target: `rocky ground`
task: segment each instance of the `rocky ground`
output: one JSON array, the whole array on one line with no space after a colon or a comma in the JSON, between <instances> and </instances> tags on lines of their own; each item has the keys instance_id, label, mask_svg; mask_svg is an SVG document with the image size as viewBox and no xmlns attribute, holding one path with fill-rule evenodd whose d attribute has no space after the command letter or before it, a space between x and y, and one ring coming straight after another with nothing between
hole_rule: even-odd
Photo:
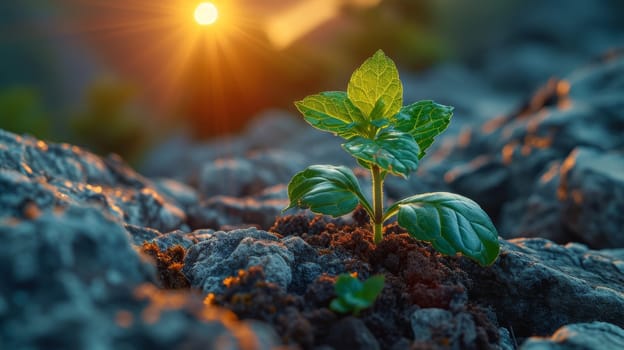
<instances>
[{"instance_id":1,"label":"rocky ground","mask_svg":"<svg viewBox=\"0 0 624 350\"><path fill-rule=\"evenodd\" d=\"M252 123L244 134L199 145L182 138L172 139L154 151L139 175L116 156L100 157L72 145L57 144L0 131L0 349L268 349L280 347L311 349L624 349L624 112L624 56L608 47L624 37L600 10L584 12L567 2L557 9L576 15L574 25L593 26L581 35L566 21L541 22L529 16L515 28L525 34L530 27L536 34L520 40L511 29L496 47L472 64L448 64L416 77L405 73L407 102L428 97L457 107L452 126L408 181L393 179L385 183L389 200L421 192L443 190L463 194L477 201L493 218L501 236L501 255L492 267L481 267L462 257L441 257L426 244L414 240L390 222L383 243L374 246L364 212L338 219L315 216L305 211L280 212L287 205L286 184L294 173L313 163L356 165L339 147L339 139L316 131L283 112L269 112ZM342 272L355 273L361 278L384 273L386 285L375 305L356 316L337 314L329 309L335 277ZM514 72L516 85L501 90L496 86ZM370 180L364 171L357 173L365 189ZM572 38L579 40L573 51L568 45Z\"/></svg>"}]
</instances>

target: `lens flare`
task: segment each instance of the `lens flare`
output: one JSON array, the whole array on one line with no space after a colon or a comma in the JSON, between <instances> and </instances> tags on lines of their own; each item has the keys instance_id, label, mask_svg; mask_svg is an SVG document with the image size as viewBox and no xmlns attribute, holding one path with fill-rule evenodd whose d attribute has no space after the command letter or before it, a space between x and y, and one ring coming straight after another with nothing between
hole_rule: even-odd
<instances>
[{"instance_id":1,"label":"lens flare","mask_svg":"<svg viewBox=\"0 0 624 350\"><path fill-rule=\"evenodd\" d=\"M217 7L213 3L209 2L201 2L196 8L194 13L194 17L196 21L199 25L205 26L213 24L218 20L219 14Z\"/></svg>"}]
</instances>

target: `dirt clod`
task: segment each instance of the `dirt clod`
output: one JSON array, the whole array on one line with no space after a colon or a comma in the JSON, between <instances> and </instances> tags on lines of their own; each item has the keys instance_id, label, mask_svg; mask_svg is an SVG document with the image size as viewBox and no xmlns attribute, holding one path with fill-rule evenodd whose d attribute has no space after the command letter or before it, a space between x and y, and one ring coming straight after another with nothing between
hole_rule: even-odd
<instances>
[{"instance_id":1,"label":"dirt clod","mask_svg":"<svg viewBox=\"0 0 624 350\"><path fill-rule=\"evenodd\" d=\"M163 252L155 242L144 242L142 246L142 251L155 260L159 278L164 288L171 289L177 289L190 288L190 283L182 272L182 268L184 267L184 259L186 252L182 246L178 245L174 245Z\"/></svg>"}]
</instances>

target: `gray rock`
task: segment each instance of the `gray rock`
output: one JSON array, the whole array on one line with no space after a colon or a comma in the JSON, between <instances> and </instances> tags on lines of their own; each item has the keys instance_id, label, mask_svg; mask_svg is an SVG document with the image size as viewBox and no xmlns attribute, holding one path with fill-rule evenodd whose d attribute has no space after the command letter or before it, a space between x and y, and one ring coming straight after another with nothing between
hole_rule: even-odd
<instances>
[{"instance_id":1,"label":"gray rock","mask_svg":"<svg viewBox=\"0 0 624 350\"><path fill-rule=\"evenodd\" d=\"M94 208L81 208L72 206L62 212L46 211L34 220L12 222L0 221L0 234L4 242L0 247L0 268L4 281L0 286L0 295L6 303L0 316L0 338L5 348L40 348L46 345L62 348L83 348L97 344L103 348L112 348L112 337L116 328L108 308L124 308L123 304L115 304L115 299L120 295L128 296L132 287L149 280L150 270L141 260L130 244L128 235L118 222Z\"/></svg>"},{"instance_id":2,"label":"gray rock","mask_svg":"<svg viewBox=\"0 0 624 350\"><path fill-rule=\"evenodd\" d=\"M512 232L511 236L542 237L561 243L572 241L582 242L593 248L618 247L624 246L624 236L622 229L624 222L620 214L624 209L624 155L614 152L604 152L593 148L579 147L574 149L564 161L553 162L539 177L535 184L531 194L526 200L519 199L505 204L502 211L501 232Z\"/></svg>"},{"instance_id":3,"label":"gray rock","mask_svg":"<svg viewBox=\"0 0 624 350\"><path fill-rule=\"evenodd\" d=\"M138 246L142 245L144 242L153 240L163 235L156 230L144 227L141 227L127 224L123 226L130 235L132 239L132 243Z\"/></svg>"},{"instance_id":4,"label":"gray rock","mask_svg":"<svg viewBox=\"0 0 624 350\"><path fill-rule=\"evenodd\" d=\"M421 309L417 310L411 315L410 320L411 326L415 341L432 341L432 329L442 328L451 323L453 315L450 311L436 308L428 308L426 309Z\"/></svg>"},{"instance_id":5,"label":"gray rock","mask_svg":"<svg viewBox=\"0 0 624 350\"><path fill-rule=\"evenodd\" d=\"M246 151L245 144L239 140L227 137L220 137L212 139L207 142L199 144L194 142L190 133L182 133L175 134L168 139L163 140L155 147L147 153L141 165L141 172L151 177L156 178L169 178L186 183L197 183L199 170L203 164L214 161L219 158L225 158L244 155Z\"/></svg>"},{"instance_id":6,"label":"gray rock","mask_svg":"<svg viewBox=\"0 0 624 350\"><path fill-rule=\"evenodd\" d=\"M318 257L316 250L301 238L297 236L287 236L280 241L293 253L296 263L312 262L316 262Z\"/></svg>"},{"instance_id":7,"label":"gray rock","mask_svg":"<svg viewBox=\"0 0 624 350\"><path fill-rule=\"evenodd\" d=\"M253 193L266 186L271 181L270 177L270 173L255 171L254 167L251 161L243 158L235 159L219 159L204 165L199 174L199 190L204 196L208 197L220 195L238 197L242 196L247 193Z\"/></svg>"},{"instance_id":8,"label":"gray rock","mask_svg":"<svg viewBox=\"0 0 624 350\"><path fill-rule=\"evenodd\" d=\"M613 258L617 260L621 260L623 264L624 262L624 249L620 248L621 249L604 249L600 250L600 253L609 257ZM621 270L624 272L624 269Z\"/></svg>"},{"instance_id":9,"label":"gray rock","mask_svg":"<svg viewBox=\"0 0 624 350\"><path fill-rule=\"evenodd\" d=\"M157 190L168 198L174 201L178 206L186 211L190 208L196 206L199 202L199 196L195 189L181 182L172 179L160 178L154 180L154 184Z\"/></svg>"},{"instance_id":10,"label":"gray rock","mask_svg":"<svg viewBox=\"0 0 624 350\"><path fill-rule=\"evenodd\" d=\"M522 344L519 350L618 350L624 348L624 330L612 324L603 322L594 322L590 323L580 323L567 325L559 329L551 336L547 338L532 337Z\"/></svg>"},{"instance_id":11,"label":"gray rock","mask_svg":"<svg viewBox=\"0 0 624 350\"><path fill-rule=\"evenodd\" d=\"M340 321L331 329L329 334L325 340L325 343L335 349L373 350L380 349L379 344L374 336L361 319L353 317L346 317Z\"/></svg>"},{"instance_id":12,"label":"gray rock","mask_svg":"<svg viewBox=\"0 0 624 350\"><path fill-rule=\"evenodd\" d=\"M189 233L179 230L163 234L151 240L157 244L161 250L165 250L173 246L178 245L182 246L186 249L190 248L192 245L198 243L194 233ZM209 230L205 230L211 233L215 231Z\"/></svg>"},{"instance_id":13,"label":"gray rock","mask_svg":"<svg viewBox=\"0 0 624 350\"><path fill-rule=\"evenodd\" d=\"M417 344L434 344L443 345L439 343L443 338L446 343L446 347L456 349L475 349L479 347L475 342L477 339L477 329L471 314L465 312L461 312L454 314L448 310L433 308L419 309L413 312L410 318L411 325L414 336L414 342Z\"/></svg>"},{"instance_id":14,"label":"gray rock","mask_svg":"<svg viewBox=\"0 0 624 350\"><path fill-rule=\"evenodd\" d=\"M303 294L311 283L322 274L323 270L321 266L317 263L318 257L316 250L301 238L297 236L289 236L282 239L281 241L293 255L295 259L295 264L292 276L292 281L289 286L289 290L298 294Z\"/></svg>"},{"instance_id":15,"label":"gray rock","mask_svg":"<svg viewBox=\"0 0 624 350\"><path fill-rule=\"evenodd\" d=\"M245 137L248 150L262 150L279 148L286 149L288 145L300 137L301 134L309 130L308 126L299 118L291 114L281 110L270 110L262 113L251 121L247 126L245 130Z\"/></svg>"},{"instance_id":16,"label":"gray rock","mask_svg":"<svg viewBox=\"0 0 624 350\"><path fill-rule=\"evenodd\" d=\"M445 178L451 185L454 190L470 198L479 198L479 203L488 213L495 213L500 205L506 198L506 193L510 180L510 170L498 159L494 157L480 156L469 163L454 167L445 174Z\"/></svg>"},{"instance_id":17,"label":"gray rock","mask_svg":"<svg viewBox=\"0 0 624 350\"><path fill-rule=\"evenodd\" d=\"M600 106L605 105L609 110L619 103L618 94L624 87L624 82L618 72L622 71L624 64L622 57L622 52L606 52L606 57L582 68L576 71L568 77L571 88L569 92L572 101L592 101ZM613 127L621 126L620 117L614 114ZM616 138L611 138L607 141L617 142Z\"/></svg>"},{"instance_id":18,"label":"gray rock","mask_svg":"<svg viewBox=\"0 0 624 350\"><path fill-rule=\"evenodd\" d=\"M513 350L517 349L517 345L514 342L509 331L506 328L503 327L499 328L499 335L500 339L499 344L501 350Z\"/></svg>"},{"instance_id":19,"label":"gray rock","mask_svg":"<svg viewBox=\"0 0 624 350\"><path fill-rule=\"evenodd\" d=\"M277 337L268 326L256 323L237 322L231 312L216 307L203 305L201 300L187 293L163 291L151 284L152 267L144 264L129 243L127 235L120 224L93 208L72 207L61 213L46 212L35 220L18 222L0 222L3 243L0 247L0 271L3 275L0 291L0 346L7 349L128 349L141 348L168 349L180 347L194 349L218 347L226 343L237 349L247 349L253 343L252 349L274 349L278 344Z\"/></svg>"},{"instance_id":20,"label":"gray rock","mask_svg":"<svg viewBox=\"0 0 624 350\"><path fill-rule=\"evenodd\" d=\"M9 217L23 218L34 208L41 210L66 207L70 205L96 205L106 212L131 225L153 228L162 232L166 232L182 227L186 219L185 213L174 203L168 201L156 191L150 182L132 170L120 160L114 157L102 159L77 147L64 144L50 144L28 137L22 137L0 130L0 198L0 217Z\"/></svg>"},{"instance_id":21,"label":"gray rock","mask_svg":"<svg viewBox=\"0 0 624 350\"><path fill-rule=\"evenodd\" d=\"M600 152L592 149L582 148L576 148L565 161L562 170L559 191L559 197L562 202L562 219L565 226L579 241L584 242L595 248L624 247L624 183L624 154Z\"/></svg>"},{"instance_id":22,"label":"gray rock","mask_svg":"<svg viewBox=\"0 0 624 350\"><path fill-rule=\"evenodd\" d=\"M265 190L273 186L287 184L294 174L312 164L343 164L354 167L356 163L352 157L340 150L341 139L306 126L299 117L280 111L272 111L259 117L252 122L244 133L236 137L221 138L198 144L191 143L183 137L177 137L152 151L143 168L147 174L156 177L173 178L192 185L198 189L203 200L210 200L213 196L242 197L258 196ZM204 213L204 218L210 214Z\"/></svg>"},{"instance_id":23,"label":"gray rock","mask_svg":"<svg viewBox=\"0 0 624 350\"><path fill-rule=\"evenodd\" d=\"M238 270L248 268L252 266L262 266L267 280L287 289L292 280L292 265L295 259L292 252L272 234L252 228L231 231L227 232L221 231L216 232L204 241L194 245L188 250L183 271L193 286L200 288L205 292L212 292L216 293L224 290L223 280L227 277L236 275Z\"/></svg>"},{"instance_id":24,"label":"gray rock","mask_svg":"<svg viewBox=\"0 0 624 350\"><path fill-rule=\"evenodd\" d=\"M325 270L319 264L311 262L304 262L296 265L294 269L292 282L289 287L289 291L301 295L305 293L309 285L315 281Z\"/></svg>"},{"instance_id":25,"label":"gray rock","mask_svg":"<svg viewBox=\"0 0 624 350\"><path fill-rule=\"evenodd\" d=\"M1 168L16 171L30 177L42 177L48 179L60 179L73 182L107 184L113 184L115 180L115 175L104 160L75 146L67 144L51 144L26 136L19 136L0 129L0 160Z\"/></svg>"},{"instance_id":26,"label":"gray rock","mask_svg":"<svg viewBox=\"0 0 624 350\"><path fill-rule=\"evenodd\" d=\"M501 240L501 255L493 266L485 269L477 267L470 263L465 266L471 273L475 285L470 292L471 296L492 306L496 312L499 320L504 320L504 325L513 327L515 335L520 337L549 334L559 327L572 323L598 321L609 322L619 326L624 326L624 321L621 316L624 309L624 275L621 261L592 250L581 244L572 244L561 246L545 239L516 239L508 242Z\"/></svg>"},{"instance_id":27,"label":"gray rock","mask_svg":"<svg viewBox=\"0 0 624 350\"><path fill-rule=\"evenodd\" d=\"M124 218L127 223L139 226L144 226L156 229L162 232L167 232L182 227L186 219L185 213L178 207L174 204L166 201L161 195L152 188L147 187L137 191L129 191L125 195L119 196L114 196L115 203L124 213Z\"/></svg>"},{"instance_id":28,"label":"gray rock","mask_svg":"<svg viewBox=\"0 0 624 350\"><path fill-rule=\"evenodd\" d=\"M0 217L4 217L25 218L30 215L28 212L29 207L38 210L45 208L51 209L57 207L65 207L72 203L76 203L72 198L62 193L56 188L48 183L43 179L38 179L32 180L25 175L15 170L0 169L0 202L3 204L0 207ZM92 193L86 192L84 197L88 197Z\"/></svg>"},{"instance_id":29,"label":"gray rock","mask_svg":"<svg viewBox=\"0 0 624 350\"><path fill-rule=\"evenodd\" d=\"M594 176L582 179L577 175L576 186L600 186L603 192L612 186L620 187L619 182L613 180L613 175L622 172L619 165L624 143L621 133L624 128L624 117L619 113L624 84L619 78L624 70L624 56L615 56L611 59L588 66L560 80L552 79L538 90L531 99L515 112L489 121L481 126L469 129L448 146L442 147L422 161L421 172L431 178L443 178L451 191L473 198L492 216L504 237L542 236L559 242L580 241L597 248L622 246L621 234L613 234L622 224L616 219L611 220L613 213L621 211L619 189L607 196L600 193L596 196L602 202L581 203L589 215L577 218L574 213L582 209L571 200L560 200L562 181L566 181L561 166L573 150L578 148L593 149L593 158L585 169L599 167L598 158L607 157L609 166L593 172ZM603 215L590 216L589 205L598 206ZM600 237L599 231L605 232L611 239Z\"/></svg>"},{"instance_id":30,"label":"gray rock","mask_svg":"<svg viewBox=\"0 0 624 350\"><path fill-rule=\"evenodd\" d=\"M561 161L554 161L540 174L528 198L521 197L506 203L503 206L501 214L499 231L507 233L508 238L523 237L541 237L558 242L568 243L570 237L568 233L564 231L561 216L561 206L558 197L558 192L560 180L560 175Z\"/></svg>"},{"instance_id":31,"label":"gray rock","mask_svg":"<svg viewBox=\"0 0 624 350\"><path fill-rule=\"evenodd\" d=\"M257 195L266 188L279 184L287 183L294 174L304 168L301 155L290 152L280 151L265 151L252 154L241 157L220 159L204 164L199 174L199 191L203 196L208 197L220 195L238 197Z\"/></svg>"},{"instance_id":32,"label":"gray rock","mask_svg":"<svg viewBox=\"0 0 624 350\"><path fill-rule=\"evenodd\" d=\"M243 225L256 226L263 229L267 229L271 227L277 217L288 204L287 199L263 199L260 197L246 197L242 198L222 196L215 196L201 203L199 206L189 213L191 226L195 228L214 228L219 229L232 225L239 226Z\"/></svg>"},{"instance_id":33,"label":"gray rock","mask_svg":"<svg viewBox=\"0 0 624 350\"><path fill-rule=\"evenodd\" d=\"M340 252L330 252L319 256L315 249L299 237L291 236L280 239L271 233L253 228L228 231L219 231L206 235L188 250L183 271L193 286L200 288L206 292L220 293L226 289L222 282L226 277L235 276L240 269L247 269L253 266L262 266L267 281L275 283L286 291L299 294L303 294L311 283L323 273L336 274L346 272L345 261L349 261L352 257ZM367 263L362 263L363 272L370 273L370 268ZM155 241L162 239L163 235Z\"/></svg>"},{"instance_id":34,"label":"gray rock","mask_svg":"<svg viewBox=\"0 0 624 350\"><path fill-rule=\"evenodd\" d=\"M102 159L75 146L50 144L27 137L21 137L0 130L0 272L3 276L0 285L0 347L10 349L46 349L51 348L74 349L123 349L134 348L170 349L174 347L201 348L230 344L234 348L245 348L253 341L255 348L270 349L277 345L276 335L266 327L235 321L230 312L213 307L207 307L190 294L161 291L154 285L155 269L141 258L133 246L149 239L160 241L161 247L177 242L189 245L203 239L203 232L160 234L182 226L186 216L176 203L159 194L150 182L130 169L116 157Z\"/></svg>"},{"instance_id":35,"label":"gray rock","mask_svg":"<svg viewBox=\"0 0 624 350\"><path fill-rule=\"evenodd\" d=\"M175 245L179 245L187 249L191 246L205 239L214 233L214 230L206 229L189 232L178 230L162 234L156 230L144 227L129 225L124 225L126 229L132 238L132 242L136 245L140 246L145 242L155 242L162 251L166 250Z\"/></svg>"},{"instance_id":36,"label":"gray rock","mask_svg":"<svg viewBox=\"0 0 624 350\"><path fill-rule=\"evenodd\" d=\"M251 122L244 133L235 137L223 137L200 143L191 143L189 135L177 135L152 150L147 156L142 168L145 173L153 177L173 178L186 183L195 183L197 187L206 186L206 190L213 189L212 183L223 183L223 179L204 178L205 184L201 185L202 181L200 175L204 167L215 162L220 159L226 161L243 159L248 160L260 151L263 153L290 154L289 159L297 164L303 159L308 159L307 155L282 151L282 149L307 149L292 146L293 144L306 143L310 130L298 117L285 112L273 110L260 115ZM289 165L282 162L278 166L282 169L290 169ZM313 134L313 139L322 133L317 132ZM219 169L211 169L209 173L215 171L219 174ZM221 171L226 172L227 168Z\"/></svg>"}]
</instances>

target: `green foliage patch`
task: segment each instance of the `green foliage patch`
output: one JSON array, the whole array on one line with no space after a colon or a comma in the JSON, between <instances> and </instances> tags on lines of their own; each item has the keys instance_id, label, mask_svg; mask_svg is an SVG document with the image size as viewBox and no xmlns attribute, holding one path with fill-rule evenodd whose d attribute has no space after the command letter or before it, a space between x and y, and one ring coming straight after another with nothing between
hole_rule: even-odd
<instances>
[{"instance_id":1,"label":"green foliage patch","mask_svg":"<svg viewBox=\"0 0 624 350\"><path fill-rule=\"evenodd\" d=\"M377 297L383 289L384 285L384 275L376 275L369 278L363 282L356 277L349 274L340 274L337 279L334 288L337 298L333 299L329 307L334 311L341 313L352 313L356 315L362 310L368 308L373 305Z\"/></svg>"}]
</instances>

